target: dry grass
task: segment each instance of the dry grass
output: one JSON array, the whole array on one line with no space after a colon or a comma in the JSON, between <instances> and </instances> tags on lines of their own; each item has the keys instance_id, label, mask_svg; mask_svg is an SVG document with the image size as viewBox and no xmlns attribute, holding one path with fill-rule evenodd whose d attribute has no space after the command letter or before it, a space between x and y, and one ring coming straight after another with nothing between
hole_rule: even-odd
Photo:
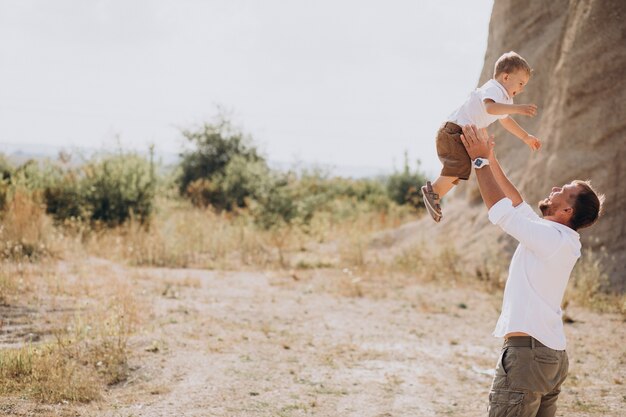
<instances>
[{"instance_id":1,"label":"dry grass","mask_svg":"<svg viewBox=\"0 0 626 417\"><path fill-rule=\"evenodd\" d=\"M386 210L375 210L371 206L347 201L338 203L335 210L316 213L309 224L288 226L267 231L259 229L248 212L229 213L197 208L185 201L162 198L158 203L159 209L148 228L135 220L114 229L93 230L86 224L71 221L60 227L55 227L34 194L17 188L8 200L0 232L0 247L6 259L36 259L42 255L68 256L89 254L133 265L168 267L194 267L210 269L240 269L244 268L285 269L347 268L369 270L356 285L350 285L350 293L362 295L366 279L375 275L386 277L405 275L422 280L453 284L459 281L472 284L477 282L490 292L504 287L509 259L487 249L478 261L467 262L453 247L443 247L427 250L425 244L419 244L390 259L379 259L377 251L370 248L373 233L396 227L415 218L415 214L405 207L392 206ZM607 278L601 267L600 254L586 253L575 269L565 300L604 311L626 310L625 297L607 293ZM15 282L0 271L0 303L17 290Z\"/></svg>"},{"instance_id":2,"label":"dry grass","mask_svg":"<svg viewBox=\"0 0 626 417\"><path fill-rule=\"evenodd\" d=\"M64 347L52 344L34 348L29 346L17 349L3 350L0 354L0 391L3 395L16 394L29 397L39 401L51 403L67 401L87 402L99 398L100 394L100 388L88 369L79 362L80 358L74 358Z\"/></svg>"},{"instance_id":3,"label":"dry grass","mask_svg":"<svg viewBox=\"0 0 626 417\"><path fill-rule=\"evenodd\" d=\"M46 306L71 313L47 317L55 331L40 343L0 350L0 394L29 397L43 402L73 401L84 402L99 398L106 387L124 381L128 376L129 339L140 321L140 309L127 276L117 279L107 265L84 263L72 270L59 269L45 258L92 255L136 265L211 268L215 269L268 268L335 269L324 274L331 290L350 297L391 297L414 280L452 285L479 285L489 291L503 287L509 260L494 252L486 252L479 262L468 263L452 246L428 250L425 244L419 244L390 259L380 258L370 244L374 232L399 226L415 217L406 209L396 207L384 212L360 206L346 206L341 214L324 212L316 214L309 225L295 225L268 231L260 230L246 212L230 214L194 208L186 202L162 200L159 211L148 228L134 221L115 229L93 230L85 224L71 222L63 226L54 226L35 196L17 189L8 201L0 227L0 249L5 259L0 270L0 304L19 306ZM626 296L607 293L607 277L602 268L602 254L587 252L574 271L565 301L603 311L626 311ZM195 288L202 286L197 279L190 278L181 282L167 284ZM310 274L316 271L297 271Z\"/></svg>"},{"instance_id":4,"label":"dry grass","mask_svg":"<svg viewBox=\"0 0 626 417\"><path fill-rule=\"evenodd\" d=\"M128 375L128 350L127 343L129 335L128 321L124 316L114 312L105 317L98 317L89 321L93 326L85 322L83 318L77 317L74 324L65 329L58 330L55 336L56 340L34 345L29 345L0 351L0 393L4 395L11 394L29 397L42 402L54 403L62 401L71 401L86 402L100 398L103 388L125 380Z\"/></svg>"},{"instance_id":5,"label":"dry grass","mask_svg":"<svg viewBox=\"0 0 626 417\"><path fill-rule=\"evenodd\" d=\"M5 302L17 310L25 306L28 313L21 320L28 320L36 335L35 342L27 342L17 333L12 347L0 350L0 394L24 397L47 403L57 403L61 401L87 402L99 398L106 387L124 381L129 375L128 360L129 350L128 341L140 322L139 311L140 307L129 284L115 279L110 272L92 268L90 274L74 275L71 271L59 270L51 263L29 264L6 262L1 265L7 285L3 285L6 294ZM13 330L7 321L5 332L10 336Z\"/></svg>"},{"instance_id":6,"label":"dry grass","mask_svg":"<svg viewBox=\"0 0 626 417\"><path fill-rule=\"evenodd\" d=\"M261 230L256 227L251 216L244 212L234 214L218 213L210 209L198 209L182 201L162 200L159 205L161 209L148 229L133 221L119 228L91 234L86 243L88 252L107 258L136 265L179 267L196 267L212 269L239 269L243 268L286 269L346 268L357 272L358 276L347 276L339 282L343 293L355 296L372 295L368 289L368 281L393 277L401 285L415 279L454 285L458 283L476 285L490 292L503 289L507 275L509 258L501 256L500 252L486 248L483 254L470 262L451 246L427 250L423 243L406 250L391 260L379 258L376 250L369 249L373 234L379 231L397 227L415 218L415 214L404 208L395 206L386 211L376 211L366 206L344 206L334 213L318 212L307 226L294 225L270 231ZM606 275L601 270L601 263L597 254L587 254L580 260L571 280L566 300L602 311L626 311L625 298L608 294L605 287Z\"/></svg>"},{"instance_id":7,"label":"dry grass","mask_svg":"<svg viewBox=\"0 0 626 417\"><path fill-rule=\"evenodd\" d=\"M175 267L198 267L212 269L226 269L236 264L265 266L272 262L271 243L271 236L256 231L248 216L233 216L226 213L217 213L210 209L197 209L185 203L169 203L163 205L148 229L134 221L112 230L105 230L91 235L86 242L88 252L104 258L126 262L135 265Z\"/></svg>"},{"instance_id":8,"label":"dry grass","mask_svg":"<svg viewBox=\"0 0 626 417\"><path fill-rule=\"evenodd\" d=\"M620 294L610 291L609 278L603 267L608 257L604 251L596 252L589 250L584 252L573 271L564 299L564 305L568 305L570 302L602 312L619 312L626 316L626 294Z\"/></svg>"},{"instance_id":9,"label":"dry grass","mask_svg":"<svg viewBox=\"0 0 626 417\"><path fill-rule=\"evenodd\" d=\"M387 268L394 269L416 276L423 281L433 281L449 283L455 282L461 278L468 275L468 271L464 271L462 267L462 258L454 247L445 247L429 250L425 244L421 243L404 251L390 262L386 264Z\"/></svg>"},{"instance_id":10,"label":"dry grass","mask_svg":"<svg viewBox=\"0 0 626 417\"><path fill-rule=\"evenodd\" d=\"M16 259L36 257L47 254L51 248L50 242L54 232L51 220L45 213L45 208L32 193L24 189L16 188L9 194L0 227L0 252L4 258Z\"/></svg>"},{"instance_id":11,"label":"dry grass","mask_svg":"<svg viewBox=\"0 0 626 417\"><path fill-rule=\"evenodd\" d=\"M422 243L410 249L405 251L391 262L383 265L383 270L388 274L393 271L400 271L427 282L435 281L447 284L462 282L466 285L479 285L489 292L503 289L508 275L509 258L494 250L486 249L479 262L468 261L453 248L449 247L443 247L428 251ZM603 253L597 253L590 250L584 252L573 271L563 302L564 307L571 303L602 312L618 312L626 315L626 295L610 291L609 278L603 268L607 256Z\"/></svg>"},{"instance_id":12,"label":"dry grass","mask_svg":"<svg viewBox=\"0 0 626 417\"><path fill-rule=\"evenodd\" d=\"M0 393L4 395L16 395L44 402L75 401L84 402L99 398L104 387L124 380L128 374L127 357L128 353L127 342L137 318L132 293L105 273L95 276L96 268L88 268L89 274L75 276L72 271L56 270L54 257L85 254L80 241L90 232L84 225L76 223L56 228L35 193L16 187L8 197L0 222L0 252L5 260L0 263L0 303L6 308L21 314L17 319L32 329L35 341L31 343L21 336L19 328L12 327L12 318L0 321L0 325L11 347L0 350Z\"/></svg>"},{"instance_id":13,"label":"dry grass","mask_svg":"<svg viewBox=\"0 0 626 417\"><path fill-rule=\"evenodd\" d=\"M447 287L452 287L460 285L475 287L488 292L493 292L503 288L507 276L508 258L494 252L486 250L482 256L475 256L469 257L460 253L453 245L432 247L422 242L404 250L399 254L388 260L382 262L378 268L378 273L388 277L400 275L400 279L408 282L415 281L438 284Z\"/></svg>"},{"instance_id":14,"label":"dry grass","mask_svg":"<svg viewBox=\"0 0 626 417\"><path fill-rule=\"evenodd\" d=\"M14 280L10 275L6 275L4 271L0 271L0 305L4 305L8 303L9 297L13 295L17 291L17 286Z\"/></svg>"},{"instance_id":15,"label":"dry grass","mask_svg":"<svg viewBox=\"0 0 626 417\"><path fill-rule=\"evenodd\" d=\"M292 225L270 230L259 229L250 215L245 210L235 214L196 208L185 202L162 200L161 208L148 229L134 221L113 230L103 230L88 237L85 242L88 252L98 256L137 265L175 267L197 267L211 269L233 269L249 267L264 268L294 268L300 261L298 255L308 247L333 240L340 241L341 255L348 263L357 262L364 263L364 250L370 234L376 231L398 226L413 218L408 209L395 207L387 212L372 211L364 207L358 207L344 215L340 223L333 214L325 212L317 214L308 225Z\"/></svg>"},{"instance_id":16,"label":"dry grass","mask_svg":"<svg viewBox=\"0 0 626 417\"><path fill-rule=\"evenodd\" d=\"M51 217L46 214L45 206L37 193L23 188L15 187L7 195L7 200L3 210L0 214L0 258L20 262L40 261L45 258L55 258L70 253L81 252L83 235L89 232L88 226L79 222L68 221L65 227L56 227Z\"/></svg>"},{"instance_id":17,"label":"dry grass","mask_svg":"<svg viewBox=\"0 0 626 417\"><path fill-rule=\"evenodd\" d=\"M20 302L31 302L35 287L35 285L31 271L35 268L41 265L11 261L0 262L0 305L13 305ZM40 269L45 269L45 266ZM1 328L2 321L0 321Z\"/></svg>"},{"instance_id":18,"label":"dry grass","mask_svg":"<svg viewBox=\"0 0 626 417\"><path fill-rule=\"evenodd\" d=\"M88 321L94 325L87 324L82 317L77 317L73 325L57 331L55 336L56 340L36 345L29 345L0 351L0 394L16 394L29 397L39 401L51 403L66 401L86 402L100 398L102 389L107 385L112 385L125 380L128 375L127 341L130 334L128 320L121 314L114 310L101 317L94 317Z\"/></svg>"}]
</instances>

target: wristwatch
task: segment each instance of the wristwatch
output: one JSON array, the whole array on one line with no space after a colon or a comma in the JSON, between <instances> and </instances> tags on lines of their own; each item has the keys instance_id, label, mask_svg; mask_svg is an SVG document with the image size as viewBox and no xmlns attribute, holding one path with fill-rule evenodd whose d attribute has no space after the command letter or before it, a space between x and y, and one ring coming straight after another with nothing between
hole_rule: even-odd
<instances>
[{"instance_id":1,"label":"wristwatch","mask_svg":"<svg viewBox=\"0 0 626 417\"><path fill-rule=\"evenodd\" d=\"M479 169L485 166L489 165L489 160L485 158L477 158L472 161L472 166L476 168L477 169Z\"/></svg>"}]
</instances>

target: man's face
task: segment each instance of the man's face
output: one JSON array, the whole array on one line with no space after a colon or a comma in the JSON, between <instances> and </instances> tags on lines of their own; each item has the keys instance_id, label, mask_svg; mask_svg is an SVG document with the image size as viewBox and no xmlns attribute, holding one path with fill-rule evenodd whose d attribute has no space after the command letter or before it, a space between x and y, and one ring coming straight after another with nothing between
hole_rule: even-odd
<instances>
[{"instance_id":1,"label":"man's face","mask_svg":"<svg viewBox=\"0 0 626 417\"><path fill-rule=\"evenodd\" d=\"M523 92L525 87L529 80L529 74L525 71L519 70L512 73L505 73L502 78L502 83L511 98L515 97Z\"/></svg>"},{"instance_id":2,"label":"man's face","mask_svg":"<svg viewBox=\"0 0 626 417\"><path fill-rule=\"evenodd\" d=\"M579 189L577 185L573 183L569 183L559 187L553 187L548 197L539 202L538 206L544 217L548 216L563 215L563 211L571 208L579 191Z\"/></svg>"}]
</instances>

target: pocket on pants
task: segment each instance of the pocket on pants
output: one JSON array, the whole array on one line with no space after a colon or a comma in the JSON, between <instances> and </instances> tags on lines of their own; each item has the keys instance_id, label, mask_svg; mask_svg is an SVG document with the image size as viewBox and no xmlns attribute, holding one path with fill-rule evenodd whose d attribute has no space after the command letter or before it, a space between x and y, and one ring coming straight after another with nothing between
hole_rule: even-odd
<instances>
[{"instance_id":1,"label":"pocket on pants","mask_svg":"<svg viewBox=\"0 0 626 417\"><path fill-rule=\"evenodd\" d=\"M515 351L510 347L506 347L502 349L502 350L497 362L496 369L496 374L506 376L510 371L512 366L515 359Z\"/></svg>"},{"instance_id":2,"label":"pocket on pants","mask_svg":"<svg viewBox=\"0 0 626 417\"><path fill-rule=\"evenodd\" d=\"M522 409L522 404L524 397L524 392L520 391L506 390L500 389L498 390L492 390L489 395L489 417L518 417Z\"/></svg>"},{"instance_id":3,"label":"pocket on pants","mask_svg":"<svg viewBox=\"0 0 626 417\"><path fill-rule=\"evenodd\" d=\"M505 375L508 373L507 368L507 367L505 364L505 357L507 354L509 350L509 348L508 347L503 349L499 359L499 364L498 364L500 368Z\"/></svg>"},{"instance_id":4,"label":"pocket on pants","mask_svg":"<svg viewBox=\"0 0 626 417\"><path fill-rule=\"evenodd\" d=\"M560 363L560 358L557 353L553 350L549 348L542 348L540 347L533 350L533 357L535 361L543 364L554 365Z\"/></svg>"},{"instance_id":5,"label":"pocket on pants","mask_svg":"<svg viewBox=\"0 0 626 417\"><path fill-rule=\"evenodd\" d=\"M526 379L527 385L530 390L546 393L552 391L559 383L563 378L563 371L564 367L561 362L561 357L555 352L548 348L535 348L532 352L531 372L528 373L534 377Z\"/></svg>"}]
</instances>

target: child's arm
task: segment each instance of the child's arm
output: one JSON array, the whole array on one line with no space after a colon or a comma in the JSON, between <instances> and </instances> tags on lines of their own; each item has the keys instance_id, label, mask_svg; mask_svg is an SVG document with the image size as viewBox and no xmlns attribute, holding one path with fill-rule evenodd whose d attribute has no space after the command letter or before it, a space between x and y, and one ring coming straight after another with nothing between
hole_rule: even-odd
<instances>
[{"instance_id":1,"label":"child's arm","mask_svg":"<svg viewBox=\"0 0 626 417\"><path fill-rule=\"evenodd\" d=\"M510 116L499 120L501 124L504 128L524 142L528 146L533 150L537 150L541 148L541 143L539 139L534 136L529 134L514 120Z\"/></svg>"},{"instance_id":2,"label":"child's arm","mask_svg":"<svg viewBox=\"0 0 626 417\"><path fill-rule=\"evenodd\" d=\"M485 99L484 102L487 113L494 115L514 114L518 114L530 117L534 117L537 112L537 106L534 104L509 104L497 103L490 99Z\"/></svg>"}]
</instances>

